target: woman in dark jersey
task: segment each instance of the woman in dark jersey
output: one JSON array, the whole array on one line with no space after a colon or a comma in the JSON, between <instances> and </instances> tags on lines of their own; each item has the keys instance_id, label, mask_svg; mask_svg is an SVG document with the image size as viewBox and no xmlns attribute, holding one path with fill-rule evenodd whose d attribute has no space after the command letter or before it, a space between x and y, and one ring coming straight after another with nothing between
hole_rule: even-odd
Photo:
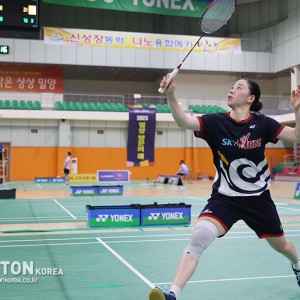
<instances>
[{"instance_id":1,"label":"woman in dark jersey","mask_svg":"<svg viewBox=\"0 0 300 300\"><path fill-rule=\"evenodd\" d=\"M300 143L300 84L297 90L292 91L291 104L295 112L296 124L295 128L282 125L273 119L259 113L262 107L260 100L260 89L257 83L250 79L246 78L237 81L230 90L227 97L227 103L231 110L227 113L216 113L203 115L199 117L186 115L182 109L175 94L175 80L173 79L165 91L172 114L178 126L187 129L194 130L194 137L204 139L211 148L216 172L210 199L200 214L192 234L190 241L180 259L170 292L166 292L157 287L151 290L149 296L149 300L178 300L182 290L195 271L202 253L216 238L224 236L238 220L242 220L256 233L259 238L265 238L271 247L289 259L299 285L300 287L300 266L299 257L293 243L286 238L274 203L271 198L269 191L270 180L270 174L265 154L265 147L268 142L275 143L280 139L291 142ZM165 88L168 75L160 83L160 87Z\"/></svg>"}]
</instances>

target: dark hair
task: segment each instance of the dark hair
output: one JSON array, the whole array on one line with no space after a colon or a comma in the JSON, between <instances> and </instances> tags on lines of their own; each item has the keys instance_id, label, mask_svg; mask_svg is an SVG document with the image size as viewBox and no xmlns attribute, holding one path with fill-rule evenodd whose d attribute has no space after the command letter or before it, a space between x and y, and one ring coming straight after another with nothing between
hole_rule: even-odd
<instances>
[{"instance_id":1,"label":"dark hair","mask_svg":"<svg viewBox=\"0 0 300 300\"><path fill-rule=\"evenodd\" d=\"M183 163L185 162L182 160L180 160L180 164Z\"/></svg>"},{"instance_id":2,"label":"dark hair","mask_svg":"<svg viewBox=\"0 0 300 300\"><path fill-rule=\"evenodd\" d=\"M259 101L261 93L259 85L254 81L252 79L246 78L242 78L243 81L244 79L247 83L250 91L250 94L255 96L255 99L252 104L250 108L250 110L254 112L258 112L262 109L263 105L262 102Z\"/></svg>"},{"instance_id":3,"label":"dark hair","mask_svg":"<svg viewBox=\"0 0 300 300\"><path fill-rule=\"evenodd\" d=\"M67 152L68 155L72 155L72 153L71 152Z\"/></svg>"}]
</instances>

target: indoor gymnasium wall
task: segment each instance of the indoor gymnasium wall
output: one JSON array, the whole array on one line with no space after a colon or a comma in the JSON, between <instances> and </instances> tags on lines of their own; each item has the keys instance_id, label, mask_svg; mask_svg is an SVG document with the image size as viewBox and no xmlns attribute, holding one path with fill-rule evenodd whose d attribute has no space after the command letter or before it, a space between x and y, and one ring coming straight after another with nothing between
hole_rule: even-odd
<instances>
[{"instance_id":1,"label":"indoor gymnasium wall","mask_svg":"<svg viewBox=\"0 0 300 300\"><path fill-rule=\"evenodd\" d=\"M197 179L199 175L206 175L213 178L215 172L211 152L209 148L155 148L155 164L151 167L126 167L127 155L127 148L107 148L47 147L11 147L11 158L10 162L11 172L11 181L22 181L26 180L31 181L36 177L51 177L62 176L62 170L65 157L67 151L72 151L72 157L78 158L78 173L94 173L98 170L129 170L131 173L131 179L135 180L148 178L155 179L160 174L164 174L168 175L175 174L179 168L179 160L183 159L192 170L192 177ZM284 155L293 153L293 148L266 148L266 155L271 170L279 162L281 162Z\"/></svg>"}]
</instances>

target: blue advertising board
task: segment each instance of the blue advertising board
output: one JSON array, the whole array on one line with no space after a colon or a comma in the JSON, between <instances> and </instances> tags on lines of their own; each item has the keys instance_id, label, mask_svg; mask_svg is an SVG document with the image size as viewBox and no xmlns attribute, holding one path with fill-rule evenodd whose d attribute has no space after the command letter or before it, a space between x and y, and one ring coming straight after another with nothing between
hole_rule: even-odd
<instances>
[{"instance_id":1,"label":"blue advertising board","mask_svg":"<svg viewBox=\"0 0 300 300\"><path fill-rule=\"evenodd\" d=\"M294 195L294 199L300 199L300 183L297 183Z\"/></svg>"},{"instance_id":2,"label":"blue advertising board","mask_svg":"<svg viewBox=\"0 0 300 300\"><path fill-rule=\"evenodd\" d=\"M98 182L130 182L130 172L127 170L98 170L97 173L97 178Z\"/></svg>"},{"instance_id":3,"label":"blue advertising board","mask_svg":"<svg viewBox=\"0 0 300 300\"><path fill-rule=\"evenodd\" d=\"M190 224L191 220L191 205L181 204L183 205L161 205L145 206L141 205L141 226L150 225L179 225Z\"/></svg>"},{"instance_id":4,"label":"blue advertising board","mask_svg":"<svg viewBox=\"0 0 300 300\"><path fill-rule=\"evenodd\" d=\"M166 204L158 205L155 203L152 205L146 205L134 204L122 206L96 206L86 205L86 222L88 227L122 227L167 225L187 225L191 223L191 205L186 205L185 203L173 204Z\"/></svg>"},{"instance_id":5,"label":"blue advertising board","mask_svg":"<svg viewBox=\"0 0 300 300\"><path fill-rule=\"evenodd\" d=\"M118 185L116 186L98 186L98 195L101 196L110 196L119 195L123 195L123 187L122 185Z\"/></svg>"},{"instance_id":6,"label":"blue advertising board","mask_svg":"<svg viewBox=\"0 0 300 300\"><path fill-rule=\"evenodd\" d=\"M86 221L88 226L92 228L99 227L132 227L140 225L140 211L139 207L133 206L127 205L129 206L94 206L86 205Z\"/></svg>"},{"instance_id":7,"label":"blue advertising board","mask_svg":"<svg viewBox=\"0 0 300 300\"><path fill-rule=\"evenodd\" d=\"M70 194L73 196L116 196L123 195L123 186L121 185L114 186L110 185L112 186L71 186L70 189Z\"/></svg>"},{"instance_id":8,"label":"blue advertising board","mask_svg":"<svg viewBox=\"0 0 300 300\"><path fill-rule=\"evenodd\" d=\"M64 177L35 177L35 183L64 183L65 181Z\"/></svg>"},{"instance_id":9,"label":"blue advertising board","mask_svg":"<svg viewBox=\"0 0 300 300\"><path fill-rule=\"evenodd\" d=\"M71 186L70 189L70 193L71 195L76 197L81 196L97 196L98 194L98 186Z\"/></svg>"}]
</instances>

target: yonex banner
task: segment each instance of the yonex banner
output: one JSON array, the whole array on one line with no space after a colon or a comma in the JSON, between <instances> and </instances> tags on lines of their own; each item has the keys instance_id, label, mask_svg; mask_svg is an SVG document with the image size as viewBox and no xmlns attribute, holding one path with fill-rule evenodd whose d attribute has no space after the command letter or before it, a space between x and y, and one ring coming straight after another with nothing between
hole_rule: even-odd
<instances>
[{"instance_id":1,"label":"yonex banner","mask_svg":"<svg viewBox=\"0 0 300 300\"><path fill-rule=\"evenodd\" d=\"M88 227L121 227L166 225L187 225L191 223L191 205L186 205L185 203L173 204L160 204L155 203L152 205L143 205L135 204L124 206L96 206L86 205L86 222Z\"/></svg>"},{"instance_id":2,"label":"yonex banner","mask_svg":"<svg viewBox=\"0 0 300 300\"><path fill-rule=\"evenodd\" d=\"M194 17L200 18L206 8L213 0L145 0L96 0L92 1L82 0L42 0L46 3L74 6L103 9L124 11L131 12L138 12L156 14L175 16Z\"/></svg>"},{"instance_id":3,"label":"yonex banner","mask_svg":"<svg viewBox=\"0 0 300 300\"><path fill-rule=\"evenodd\" d=\"M65 182L65 179L62 177L36 177L35 179L35 183L61 183Z\"/></svg>"},{"instance_id":4,"label":"yonex banner","mask_svg":"<svg viewBox=\"0 0 300 300\"><path fill-rule=\"evenodd\" d=\"M71 186L70 189L70 195L77 197L80 196L118 196L123 195L123 187L122 185L119 185L115 186Z\"/></svg>"},{"instance_id":5,"label":"yonex banner","mask_svg":"<svg viewBox=\"0 0 300 300\"><path fill-rule=\"evenodd\" d=\"M97 196L98 194L98 186L71 186L70 189L70 194L73 196L77 196L75 197L82 196Z\"/></svg>"},{"instance_id":6,"label":"yonex banner","mask_svg":"<svg viewBox=\"0 0 300 300\"><path fill-rule=\"evenodd\" d=\"M150 166L154 165L154 142L155 138L156 118L156 108L152 108L129 108L128 140L127 143L127 166L131 167L134 166Z\"/></svg>"},{"instance_id":7,"label":"yonex banner","mask_svg":"<svg viewBox=\"0 0 300 300\"><path fill-rule=\"evenodd\" d=\"M101 196L108 196L123 195L123 186L119 185L117 186L99 186L98 189L98 195Z\"/></svg>"},{"instance_id":8,"label":"yonex banner","mask_svg":"<svg viewBox=\"0 0 300 300\"><path fill-rule=\"evenodd\" d=\"M87 219L86 221L88 227L131 227L140 225L140 209L134 206L93 206L87 205L86 208Z\"/></svg>"},{"instance_id":9,"label":"yonex banner","mask_svg":"<svg viewBox=\"0 0 300 300\"><path fill-rule=\"evenodd\" d=\"M179 204L170 204L168 205L155 205L150 206L142 205L141 208L141 226L148 225L179 225L190 224L191 220L191 205Z\"/></svg>"}]
</instances>

